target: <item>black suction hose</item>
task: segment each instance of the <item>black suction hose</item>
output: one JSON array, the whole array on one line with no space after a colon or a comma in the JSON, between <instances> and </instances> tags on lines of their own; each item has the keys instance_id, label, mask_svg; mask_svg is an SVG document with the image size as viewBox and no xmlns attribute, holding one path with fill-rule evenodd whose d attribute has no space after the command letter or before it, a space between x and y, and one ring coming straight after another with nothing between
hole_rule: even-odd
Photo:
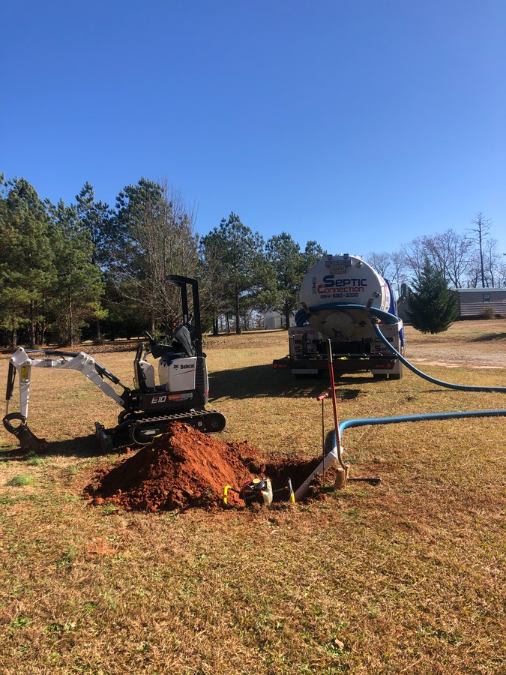
<instances>
[{"instance_id":1,"label":"black suction hose","mask_svg":"<svg viewBox=\"0 0 506 675\"><path fill-rule=\"evenodd\" d=\"M506 387L486 386L465 385L447 382L431 376L418 369L399 352L388 340L381 331L377 322L373 318L372 323L375 332L377 336L382 342L405 366L418 376L436 385L454 390L465 391L483 392L506 393Z\"/></svg>"},{"instance_id":2,"label":"black suction hose","mask_svg":"<svg viewBox=\"0 0 506 675\"><path fill-rule=\"evenodd\" d=\"M309 312L343 310L361 310L369 314L376 335L388 349L409 369L418 376L436 385L459 391L491 392L496 393L506 393L506 387L463 385L454 383L450 383L433 377L425 373L417 368L400 353L388 340L384 335L378 325L378 319L388 325L394 325L399 323L400 319L389 312L373 307L351 303L335 302L309 307Z\"/></svg>"}]
</instances>

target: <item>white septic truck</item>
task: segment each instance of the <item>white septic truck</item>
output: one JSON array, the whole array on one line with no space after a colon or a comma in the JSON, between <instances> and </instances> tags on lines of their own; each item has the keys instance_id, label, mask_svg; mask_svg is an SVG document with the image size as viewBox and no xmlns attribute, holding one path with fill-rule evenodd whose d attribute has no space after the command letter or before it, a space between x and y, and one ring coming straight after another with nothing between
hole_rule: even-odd
<instances>
[{"instance_id":1,"label":"white septic truck","mask_svg":"<svg viewBox=\"0 0 506 675\"><path fill-rule=\"evenodd\" d=\"M288 329L289 345L289 355L273 362L274 368L289 368L294 376L315 376L328 368L328 343L330 339L335 374L370 372L375 379L400 379L402 375L402 364L382 343L375 334L372 321L381 321L382 316L390 315L389 322L382 326L383 333L396 349L403 354L404 347L403 323L399 318L397 323L392 323L392 315L397 316L397 307L389 282L358 256L347 254L327 255L313 265L304 276L299 294L300 310L295 314L296 326Z\"/></svg>"}]
</instances>

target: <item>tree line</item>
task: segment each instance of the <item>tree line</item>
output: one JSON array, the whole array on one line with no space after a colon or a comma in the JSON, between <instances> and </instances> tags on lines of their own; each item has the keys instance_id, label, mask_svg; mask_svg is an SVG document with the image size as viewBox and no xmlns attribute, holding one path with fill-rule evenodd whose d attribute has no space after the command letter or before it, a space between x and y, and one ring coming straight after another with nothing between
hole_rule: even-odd
<instances>
[{"instance_id":1,"label":"tree line","mask_svg":"<svg viewBox=\"0 0 506 675\"><path fill-rule=\"evenodd\" d=\"M418 281L423 274L427 262L439 273L451 288L490 288L506 286L506 259L503 253L498 250L498 241L491 236L492 224L482 213L478 213L471 223L467 231L459 232L451 228L442 233L418 237L394 253L384 253L372 252L367 257L367 261L374 266L380 274L394 282L400 295L403 284L409 285Z\"/></svg>"},{"instance_id":2,"label":"tree line","mask_svg":"<svg viewBox=\"0 0 506 675\"><path fill-rule=\"evenodd\" d=\"M247 326L253 309L275 308L284 314L286 323L296 306L296 295L303 273L326 252L316 241L308 241L304 249L285 231L266 240L232 213L202 238L195 235L193 215L178 194L171 193L166 184L142 178L135 184L125 186L117 195L114 207L96 199L93 186L87 181L70 205L61 200L55 204L39 195L24 177L7 180L0 178L0 338L3 344L27 343L33 346L50 342L73 344L83 338L96 339L137 336L147 329L155 333L173 329L180 319L174 288L164 282L168 274L180 274L199 278L204 328L218 332L218 317L224 317L228 326L237 332Z\"/></svg>"},{"instance_id":3,"label":"tree line","mask_svg":"<svg viewBox=\"0 0 506 675\"><path fill-rule=\"evenodd\" d=\"M3 344L72 344L81 340L137 336L147 329L155 333L171 330L180 319L174 289L164 281L169 273L199 277L204 328L217 334L221 320L229 331L248 328L256 310L276 309L284 316L286 326L295 307L302 276L326 251L313 239L302 247L285 231L266 240L232 213L200 238L194 231L194 215L181 198L162 183L143 178L119 191L113 207L96 199L93 186L86 182L71 204L40 197L25 178L6 180L0 175L0 339ZM398 286L419 279L428 260L453 287L506 285L506 267L490 234L491 224L479 213L470 231L462 235L451 229L442 234L421 237L394 253L372 253L364 257L382 274Z\"/></svg>"}]
</instances>

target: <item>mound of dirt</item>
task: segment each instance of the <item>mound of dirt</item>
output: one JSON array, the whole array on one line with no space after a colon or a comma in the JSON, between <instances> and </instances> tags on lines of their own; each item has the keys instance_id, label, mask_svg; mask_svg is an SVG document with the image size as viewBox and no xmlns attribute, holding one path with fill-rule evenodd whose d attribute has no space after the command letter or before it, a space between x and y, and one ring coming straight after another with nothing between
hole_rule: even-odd
<instances>
[{"instance_id":1,"label":"mound of dirt","mask_svg":"<svg viewBox=\"0 0 506 675\"><path fill-rule=\"evenodd\" d=\"M197 506L211 507L222 503L224 485L240 487L254 476L263 473L265 469L261 454L246 442L228 444L214 437L205 434L190 426L175 422L168 433L159 437L110 471L99 476L97 482L87 487L86 492L91 496L96 504L111 502L122 506L127 509L149 511L180 509ZM229 504L243 504L236 493L229 492Z\"/></svg>"},{"instance_id":2,"label":"mound of dirt","mask_svg":"<svg viewBox=\"0 0 506 675\"><path fill-rule=\"evenodd\" d=\"M209 508L222 504L224 485L239 488L256 476L266 476L271 478L275 501L286 501L288 497L287 484L290 478L295 491L319 462L319 458L307 460L292 456L271 458L267 464L260 451L251 446L247 442L227 443L183 423L174 423L169 432L161 436L109 471L101 472L94 483L88 485L85 491L93 500L93 504L114 503L128 510L155 511L200 507ZM243 502L236 492L228 491L228 502L230 506L244 506Z\"/></svg>"}]
</instances>

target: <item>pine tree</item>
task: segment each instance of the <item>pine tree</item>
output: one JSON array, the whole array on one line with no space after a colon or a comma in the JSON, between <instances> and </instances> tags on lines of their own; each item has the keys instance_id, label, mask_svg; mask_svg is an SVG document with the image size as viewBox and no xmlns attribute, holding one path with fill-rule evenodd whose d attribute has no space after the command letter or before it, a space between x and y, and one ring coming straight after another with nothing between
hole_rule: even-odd
<instances>
[{"instance_id":1,"label":"pine tree","mask_svg":"<svg viewBox=\"0 0 506 675\"><path fill-rule=\"evenodd\" d=\"M15 346L17 342L18 330L24 326L28 327L30 345L34 346L36 342L42 341L47 321L47 299L55 278L54 258L49 233L49 218L45 204L39 198L34 188L25 179L15 179L5 184L0 213L0 324L11 333L11 342Z\"/></svg>"},{"instance_id":2,"label":"pine tree","mask_svg":"<svg viewBox=\"0 0 506 675\"><path fill-rule=\"evenodd\" d=\"M297 295L305 268L305 261L299 245L290 234L284 232L271 238L267 241L266 250L268 263L272 268L274 280L272 307L280 311L285 319L285 327L289 328L290 315L297 305Z\"/></svg>"},{"instance_id":3,"label":"pine tree","mask_svg":"<svg viewBox=\"0 0 506 675\"><path fill-rule=\"evenodd\" d=\"M113 213L108 204L95 200L94 188L89 182L85 182L80 192L76 197L76 211L80 226L88 235L92 245L91 262L100 268L104 277L104 290L106 287L109 274L114 261L115 254L119 245L117 234L113 226ZM109 316L108 298L104 297L100 301L102 308L96 312L95 332L96 340L100 342L102 338L101 322Z\"/></svg>"},{"instance_id":4,"label":"pine tree","mask_svg":"<svg viewBox=\"0 0 506 675\"><path fill-rule=\"evenodd\" d=\"M281 312L285 319L286 328L289 328L290 315L297 306L297 299L303 276L314 263L325 255L325 252L317 242L311 240L307 242L303 252L300 247L290 234L283 232L279 235L275 235L268 240L266 246L266 254L267 262L271 270L270 280L271 284L270 293L263 293L266 300L266 305Z\"/></svg>"},{"instance_id":5,"label":"pine tree","mask_svg":"<svg viewBox=\"0 0 506 675\"><path fill-rule=\"evenodd\" d=\"M413 326L418 330L425 333L429 332L433 334L446 331L454 320L458 317L458 301L455 293L450 290L442 272L425 260L424 266L413 289L409 294L409 301L410 307L409 316Z\"/></svg>"},{"instance_id":6,"label":"pine tree","mask_svg":"<svg viewBox=\"0 0 506 675\"><path fill-rule=\"evenodd\" d=\"M102 269L107 270L111 263L111 257L114 253L114 243L115 234L112 225L112 211L106 203L95 200L94 188L89 182L85 182L82 189L76 197L76 209L80 226L88 232L93 247L92 256L92 262L99 265Z\"/></svg>"},{"instance_id":7,"label":"pine tree","mask_svg":"<svg viewBox=\"0 0 506 675\"><path fill-rule=\"evenodd\" d=\"M56 207L51 207L52 218L51 235L56 272L56 280L53 287L52 298L53 311L61 342L71 345L80 338L80 329L85 321L104 317L100 302L104 287L102 275L98 266L93 263L93 245L88 231L82 229L75 207L66 206L60 201Z\"/></svg>"},{"instance_id":8,"label":"pine tree","mask_svg":"<svg viewBox=\"0 0 506 675\"><path fill-rule=\"evenodd\" d=\"M249 299L259 291L262 284L262 278L265 266L265 258L263 252L263 240L261 236L242 223L238 215L232 212L227 219L222 219L219 226L214 228L202 239L202 249L204 258L211 267L210 274L219 281L219 287L223 292L221 311L232 311L235 317L235 333L241 333L241 314L248 304Z\"/></svg>"}]
</instances>

